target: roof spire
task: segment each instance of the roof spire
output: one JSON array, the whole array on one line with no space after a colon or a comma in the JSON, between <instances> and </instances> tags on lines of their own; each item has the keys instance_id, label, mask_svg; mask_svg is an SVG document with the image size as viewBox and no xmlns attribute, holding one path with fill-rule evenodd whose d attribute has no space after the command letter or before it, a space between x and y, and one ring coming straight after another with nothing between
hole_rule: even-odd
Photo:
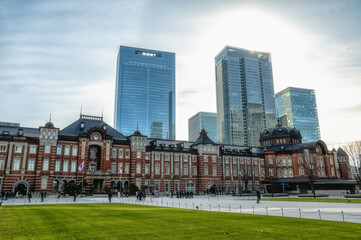
<instances>
[{"instance_id":1,"label":"roof spire","mask_svg":"<svg viewBox=\"0 0 361 240\"><path fill-rule=\"evenodd\" d=\"M49 121L50 123L51 121L51 114L50 112Z\"/></svg>"},{"instance_id":2,"label":"roof spire","mask_svg":"<svg viewBox=\"0 0 361 240\"><path fill-rule=\"evenodd\" d=\"M82 103L81 105L80 112L80 117L82 114Z\"/></svg>"},{"instance_id":3,"label":"roof spire","mask_svg":"<svg viewBox=\"0 0 361 240\"><path fill-rule=\"evenodd\" d=\"M137 124L137 132L138 130L138 122Z\"/></svg>"}]
</instances>

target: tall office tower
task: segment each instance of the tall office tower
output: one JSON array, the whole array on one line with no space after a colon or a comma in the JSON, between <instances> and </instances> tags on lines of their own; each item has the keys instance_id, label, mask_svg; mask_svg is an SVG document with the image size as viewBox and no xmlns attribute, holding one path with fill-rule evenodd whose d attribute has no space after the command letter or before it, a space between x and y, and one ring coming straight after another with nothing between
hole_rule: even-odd
<instances>
[{"instance_id":1,"label":"tall office tower","mask_svg":"<svg viewBox=\"0 0 361 240\"><path fill-rule=\"evenodd\" d=\"M320 139L320 133L316 100L315 91L311 89L296 88L292 87L289 87L275 94L276 102L276 107L279 116L282 120L283 125L290 127L294 127L301 131L302 138L302 142L309 142L316 141Z\"/></svg>"},{"instance_id":2,"label":"tall office tower","mask_svg":"<svg viewBox=\"0 0 361 240\"><path fill-rule=\"evenodd\" d=\"M217 103L218 133L218 142L226 144L254 146L259 146L260 133L265 129L274 126L276 122L276 116L271 57L270 53L260 52L226 46L215 58L216 81Z\"/></svg>"},{"instance_id":3,"label":"tall office tower","mask_svg":"<svg viewBox=\"0 0 361 240\"><path fill-rule=\"evenodd\" d=\"M175 139L175 53L123 46L120 46L117 62L117 66L115 96L114 127L125 135L132 135L137 128L142 134L151 138L170 139Z\"/></svg>"},{"instance_id":4,"label":"tall office tower","mask_svg":"<svg viewBox=\"0 0 361 240\"><path fill-rule=\"evenodd\" d=\"M199 137L199 135L202 129L206 130L208 134L208 136L212 141L216 142L218 141L217 132L217 115L216 113L204 112L199 112L196 114L188 119L188 137L189 141L196 141Z\"/></svg>"}]
</instances>

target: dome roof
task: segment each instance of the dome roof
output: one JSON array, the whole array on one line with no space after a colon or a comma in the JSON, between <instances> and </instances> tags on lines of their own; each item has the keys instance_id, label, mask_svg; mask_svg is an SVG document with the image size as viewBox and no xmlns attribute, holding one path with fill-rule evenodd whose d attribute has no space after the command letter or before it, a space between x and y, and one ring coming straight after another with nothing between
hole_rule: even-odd
<instances>
[{"instance_id":1,"label":"dome roof","mask_svg":"<svg viewBox=\"0 0 361 240\"><path fill-rule=\"evenodd\" d=\"M54 124L53 123L49 121L49 123L48 121L45 125L46 128L54 128Z\"/></svg>"},{"instance_id":2,"label":"dome roof","mask_svg":"<svg viewBox=\"0 0 361 240\"><path fill-rule=\"evenodd\" d=\"M286 127L279 124L278 124L273 128L265 129L261 134L261 138L269 137L273 136L282 135L290 135L296 137L301 137L301 135L300 131L295 128Z\"/></svg>"},{"instance_id":3,"label":"dome roof","mask_svg":"<svg viewBox=\"0 0 361 240\"><path fill-rule=\"evenodd\" d=\"M135 136L141 136L143 135L139 132L141 131L136 130L133 134Z\"/></svg>"}]
</instances>

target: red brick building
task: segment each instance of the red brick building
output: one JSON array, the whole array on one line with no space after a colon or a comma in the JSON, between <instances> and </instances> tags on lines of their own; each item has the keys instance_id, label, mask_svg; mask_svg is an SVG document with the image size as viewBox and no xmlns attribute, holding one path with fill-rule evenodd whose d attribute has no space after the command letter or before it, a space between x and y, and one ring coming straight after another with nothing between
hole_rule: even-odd
<instances>
[{"instance_id":1,"label":"red brick building","mask_svg":"<svg viewBox=\"0 0 361 240\"><path fill-rule=\"evenodd\" d=\"M29 190L37 192L57 192L63 189L65 183L72 181L80 184L84 179L88 185L85 190L102 193L111 188L127 191L131 182L146 190L155 189L160 192L180 191L205 192L221 192L226 193L242 191L251 191L257 188L269 190L270 183L285 187L289 191L300 191L307 186L307 176L304 161L312 162L316 182L323 182L317 187L332 186L330 187L350 186L348 161L343 158L338 160L336 150L329 152L324 142L301 143L301 134L296 130L277 125L274 129L265 130L261 135L261 147L247 147L217 144L208 138L207 134L203 129L196 142L165 140L148 138L136 130L132 136L125 136L105 123L102 117L81 115L79 119L63 129L56 128L50 121L40 128L24 128L17 126L0 126L0 191L15 191L24 194ZM79 167L84 163L84 168Z\"/></svg>"}]
</instances>

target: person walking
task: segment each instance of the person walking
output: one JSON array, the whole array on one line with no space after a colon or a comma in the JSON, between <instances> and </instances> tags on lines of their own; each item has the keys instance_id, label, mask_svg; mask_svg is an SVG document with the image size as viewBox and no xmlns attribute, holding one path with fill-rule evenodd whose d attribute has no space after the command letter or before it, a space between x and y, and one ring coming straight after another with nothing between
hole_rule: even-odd
<instances>
[{"instance_id":1,"label":"person walking","mask_svg":"<svg viewBox=\"0 0 361 240\"><path fill-rule=\"evenodd\" d=\"M41 202L44 202L44 193L42 191L40 194L41 198Z\"/></svg>"},{"instance_id":2,"label":"person walking","mask_svg":"<svg viewBox=\"0 0 361 240\"><path fill-rule=\"evenodd\" d=\"M261 195L259 189L256 191L257 199L257 203L259 204L260 203Z\"/></svg>"},{"instance_id":3,"label":"person walking","mask_svg":"<svg viewBox=\"0 0 361 240\"><path fill-rule=\"evenodd\" d=\"M153 201L155 196L155 194L153 190L151 192L151 201Z\"/></svg>"},{"instance_id":4,"label":"person walking","mask_svg":"<svg viewBox=\"0 0 361 240\"><path fill-rule=\"evenodd\" d=\"M30 190L27 195L29 203L31 202L32 195Z\"/></svg>"},{"instance_id":5,"label":"person walking","mask_svg":"<svg viewBox=\"0 0 361 240\"><path fill-rule=\"evenodd\" d=\"M112 193L110 189L108 195L109 203L111 203L112 195Z\"/></svg>"}]
</instances>

